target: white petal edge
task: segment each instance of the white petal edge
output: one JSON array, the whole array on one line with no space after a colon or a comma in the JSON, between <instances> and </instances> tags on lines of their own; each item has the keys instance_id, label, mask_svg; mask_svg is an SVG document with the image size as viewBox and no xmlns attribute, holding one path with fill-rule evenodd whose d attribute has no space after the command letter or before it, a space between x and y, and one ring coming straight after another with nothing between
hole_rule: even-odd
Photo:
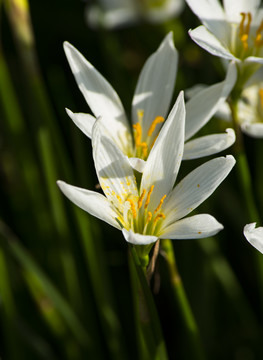
<instances>
[{"instance_id":1,"label":"white petal edge","mask_svg":"<svg viewBox=\"0 0 263 360\"><path fill-rule=\"evenodd\" d=\"M151 197L151 201L149 205L149 212L156 208L160 200L164 195L169 193L173 187L181 162L183 154L184 140L185 108L183 95L182 91L178 97L174 106L171 111L160 132L148 157L143 173L141 181L141 192L145 189L147 192L153 184L155 186Z\"/></svg>"},{"instance_id":2,"label":"white petal edge","mask_svg":"<svg viewBox=\"0 0 263 360\"><path fill-rule=\"evenodd\" d=\"M192 30L189 30L189 34L192 39L201 47L213 55L224 58L224 59L231 60L240 61L240 60L231 54L212 33L208 31L205 27L202 25Z\"/></svg>"},{"instance_id":3,"label":"white petal edge","mask_svg":"<svg viewBox=\"0 0 263 360\"><path fill-rule=\"evenodd\" d=\"M177 70L178 58L178 53L174 46L172 32L170 32L164 39L155 53L152 54L147 60L140 74L135 91L134 97L132 103L132 119L133 123L138 123L138 117L137 112L142 109L144 113L142 125L142 137L145 137L151 124L157 116L162 116L166 118L173 93ZM156 131L161 127L158 124Z\"/></svg>"},{"instance_id":4,"label":"white petal edge","mask_svg":"<svg viewBox=\"0 0 263 360\"><path fill-rule=\"evenodd\" d=\"M245 237L250 244L263 254L263 227L260 227L256 228L256 222L255 222L253 223L252 223L245 225L243 232Z\"/></svg>"},{"instance_id":5,"label":"white petal edge","mask_svg":"<svg viewBox=\"0 0 263 360\"><path fill-rule=\"evenodd\" d=\"M236 139L235 132L232 128L226 129L226 134L214 134L200 137L185 143L184 150L183 160L187 160L199 158L212 155L222 151L233 145Z\"/></svg>"},{"instance_id":6,"label":"white petal edge","mask_svg":"<svg viewBox=\"0 0 263 360\"><path fill-rule=\"evenodd\" d=\"M71 110L67 109L66 110L66 111L68 115L79 129L88 137L91 138L92 130L92 128L96 120L97 119L93 116L89 114L83 113L73 113Z\"/></svg>"},{"instance_id":7,"label":"white petal edge","mask_svg":"<svg viewBox=\"0 0 263 360\"><path fill-rule=\"evenodd\" d=\"M247 13L251 13L253 19L256 11L260 4L260 0L223 0L224 7L228 21L240 23L241 19L240 13L242 12Z\"/></svg>"},{"instance_id":8,"label":"white petal edge","mask_svg":"<svg viewBox=\"0 0 263 360\"><path fill-rule=\"evenodd\" d=\"M120 224L116 221L117 215L111 204L106 197L96 192L73 186L59 180L57 184L64 195L76 205L85 211L94 216L102 220L116 228L121 229Z\"/></svg>"},{"instance_id":9,"label":"white petal edge","mask_svg":"<svg viewBox=\"0 0 263 360\"><path fill-rule=\"evenodd\" d=\"M167 226L175 221L184 217L196 208L210 196L227 176L235 164L236 162L232 155L227 155L229 156L215 158L203 164L194 170L181 180L172 191L163 205L163 212L165 213L166 217L163 222L163 226Z\"/></svg>"},{"instance_id":10,"label":"white petal edge","mask_svg":"<svg viewBox=\"0 0 263 360\"><path fill-rule=\"evenodd\" d=\"M146 161L142 159L134 157L130 158L128 158L128 160L132 168L137 171L141 173L143 172L146 164Z\"/></svg>"},{"instance_id":11,"label":"white petal edge","mask_svg":"<svg viewBox=\"0 0 263 360\"><path fill-rule=\"evenodd\" d=\"M225 80L205 88L198 93L189 100L186 104L186 113L185 136L185 140L187 140L195 134L207 123L226 100L234 86L237 78L237 73L236 64L233 62L231 62L228 68Z\"/></svg>"},{"instance_id":12,"label":"white petal edge","mask_svg":"<svg viewBox=\"0 0 263 360\"><path fill-rule=\"evenodd\" d=\"M122 232L124 237L127 242L136 245L145 245L153 243L157 241L159 237L147 235L143 235L138 233L135 233L131 230L127 231L126 229L122 229Z\"/></svg>"},{"instance_id":13,"label":"white petal edge","mask_svg":"<svg viewBox=\"0 0 263 360\"><path fill-rule=\"evenodd\" d=\"M241 128L242 130L245 134L254 138L263 138L263 123L251 123L245 122L241 124Z\"/></svg>"},{"instance_id":14,"label":"white petal edge","mask_svg":"<svg viewBox=\"0 0 263 360\"><path fill-rule=\"evenodd\" d=\"M246 58L245 59L244 61L248 63L250 63L248 62L257 63L261 65L263 64L263 58L261 57L250 56Z\"/></svg>"},{"instance_id":15,"label":"white petal edge","mask_svg":"<svg viewBox=\"0 0 263 360\"><path fill-rule=\"evenodd\" d=\"M162 239L168 238L173 239L196 239L208 237L212 236L216 234L223 229L223 225L218 222L214 217L208 214L198 214L200 215L195 215L178 221L174 223L167 227L159 237Z\"/></svg>"},{"instance_id":16,"label":"white petal edge","mask_svg":"<svg viewBox=\"0 0 263 360\"><path fill-rule=\"evenodd\" d=\"M130 132L124 109L122 104L116 92L105 78L96 70L92 64L88 62L80 52L73 46L67 42L64 42L64 49L70 66L79 87L93 113L97 117L103 116L103 117L107 118L109 129L119 136L121 138L125 138Z\"/></svg>"}]
</instances>

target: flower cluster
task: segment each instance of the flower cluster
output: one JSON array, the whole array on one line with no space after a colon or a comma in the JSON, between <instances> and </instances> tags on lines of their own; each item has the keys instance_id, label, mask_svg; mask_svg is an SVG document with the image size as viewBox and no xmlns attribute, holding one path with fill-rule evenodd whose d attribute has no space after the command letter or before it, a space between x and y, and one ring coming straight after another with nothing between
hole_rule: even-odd
<instances>
[{"instance_id":1,"label":"flower cluster","mask_svg":"<svg viewBox=\"0 0 263 360\"><path fill-rule=\"evenodd\" d=\"M211 215L202 214L185 217L208 198L225 178L235 164L234 158L230 155L213 159L198 167L174 186L182 160L195 158L213 154L225 149L235 142L235 135L233 129L228 129L226 134L215 134L189 140L201 127L205 125L226 99L235 84L236 76L235 66L230 65L226 78L223 82L213 85L197 94L185 105L182 91L168 115L167 115L172 96L176 76L178 56L170 33L165 38L158 49L147 61L143 68L138 81L132 103L132 132L123 107L118 95L107 81L72 45L65 43L65 51L70 65L79 87L94 115L68 112L74 122L92 141L93 157L98 179L104 195L77 187L58 181L59 187L68 198L82 209L122 231L127 242L138 245L146 245L151 244L162 238L181 239L204 238L215 234L224 227Z\"/></svg>"}]
</instances>

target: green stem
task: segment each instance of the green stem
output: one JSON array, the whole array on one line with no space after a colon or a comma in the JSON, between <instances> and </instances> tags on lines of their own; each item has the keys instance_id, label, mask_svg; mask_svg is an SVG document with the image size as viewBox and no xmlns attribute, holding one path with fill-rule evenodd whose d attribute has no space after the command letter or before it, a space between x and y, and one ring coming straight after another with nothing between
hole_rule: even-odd
<instances>
[{"instance_id":1,"label":"green stem","mask_svg":"<svg viewBox=\"0 0 263 360\"><path fill-rule=\"evenodd\" d=\"M139 304L139 315L147 351L151 351L151 359L162 360L168 359L165 343L163 337L159 318L154 301L152 294L147 281L145 268L142 268L141 263L134 246L130 246L130 250L134 263L139 281L140 285L140 290L138 294Z\"/></svg>"},{"instance_id":2,"label":"green stem","mask_svg":"<svg viewBox=\"0 0 263 360\"><path fill-rule=\"evenodd\" d=\"M192 356L191 360L197 359L200 360L205 358L202 347L200 337L199 330L197 325L184 289L184 287L177 268L176 261L173 248L172 243L170 239L161 239L161 251L165 258L170 281L172 289L172 295L177 303L180 310L180 314L184 323L184 325L188 335L188 339L189 347L192 348Z\"/></svg>"}]
</instances>

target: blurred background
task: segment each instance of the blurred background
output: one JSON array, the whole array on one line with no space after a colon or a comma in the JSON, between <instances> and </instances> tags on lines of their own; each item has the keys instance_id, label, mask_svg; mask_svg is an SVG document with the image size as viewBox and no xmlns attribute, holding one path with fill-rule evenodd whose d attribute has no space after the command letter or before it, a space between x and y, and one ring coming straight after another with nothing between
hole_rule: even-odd
<instances>
[{"instance_id":1,"label":"blurred background","mask_svg":"<svg viewBox=\"0 0 263 360\"><path fill-rule=\"evenodd\" d=\"M103 11L113 6L118 7L118 1L95 1L65 0L47 1L0 0L0 295L0 359L143 359L138 344L135 321L134 298L127 245L120 232L86 214L63 197L55 182L60 179L77 186L95 190L98 182L95 173L90 142L73 123L64 111L66 107L75 112L90 112L76 84L63 51L63 41L69 41L100 71L118 93L128 114L139 73L145 61L157 48L168 31L173 31L175 45L179 53L179 64L173 102L179 92L200 83L210 85L224 79L225 72L220 60L210 55L193 43L187 31L200 23L184 3L180 3L173 16L151 17L147 8L133 10L131 18L125 21L124 12L112 23ZM244 195L238 186L237 174L235 169L214 194L197 211L209 213L225 226L224 230L213 239L173 241L179 271L200 330L202 342L208 359L230 359L245 360L260 359L263 353L261 344L262 334L263 285L259 274L263 264L259 253L247 243L242 234L243 226L249 222L243 199ZM159 283L159 288L154 294L170 359L195 359L188 348L186 332L182 324L178 307L169 295L171 290L161 255L152 284ZM244 138L251 171L254 191L262 214L262 140ZM224 131L229 125L214 117L200 133L206 134ZM183 162L181 169L180 178L207 159ZM233 153L231 148L221 155Z\"/></svg>"}]
</instances>

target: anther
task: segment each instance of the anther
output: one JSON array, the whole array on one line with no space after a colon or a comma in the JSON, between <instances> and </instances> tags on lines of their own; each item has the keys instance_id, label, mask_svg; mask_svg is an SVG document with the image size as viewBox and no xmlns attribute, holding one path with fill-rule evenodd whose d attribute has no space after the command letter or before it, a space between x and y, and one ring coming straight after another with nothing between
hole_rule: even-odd
<instances>
[{"instance_id":1,"label":"anther","mask_svg":"<svg viewBox=\"0 0 263 360\"><path fill-rule=\"evenodd\" d=\"M155 129L157 124L164 122L164 118L161 116L157 116L152 123L148 131L147 135L150 136L151 136Z\"/></svg>"},{"instance_id":2,"label":"anther","mask_svg":"<svg viewBox=\"0 0 263 360\"><path fill-rule=\"evenodd\" d=\"M151 221L152 217L152 214L149 210L148 215L146 220L146 224L147 224Z\"/></svg>"},{"instance_id":3,"label":"anther","mask_svg":"<svg viewBox=\"0 0 263 360\"><path fill-rule=\"evenodd\" d=\"M142 129L140 124L138 123L134 124L133 125L134 130L135 128L135 133L134 138L135 136L135 143L137 147L141 142Z\"/></svg>"},{"instance_id":4,"label":"anther","mask_svg":"<svg viewBox=\"0 0 263 360\"><path fill-rule=\"evenodd\" d=\"M262 37L263 25L263 21L261 21L261 23L256 32L255 45L255 46L259 46L258 47L262 45Z\"/></svg>"},{"instance_id":5,"label":"anther","mask_svg":"<svg viewBox=\"0 0 263 360\"><path fill-rule=\"evenodd\" d=\"M156 224L158 220L166 218L164 217L166 216L162 213L160 213L155 217L154 222L154 226Z\"/></svg>"},{"instance_id":6,"label":"anther","mask_svg":"<svg viewBox=\"0 0 263 360\"><path fill-rule=\"evenodd\" d=\"M136 209L135 205L132 199L131 199L126 200L130 203L130 209L132 213L134 219L135 219L137 215L136 210Z\"/></svg>"},{"instance_id":7,"label":"anther","mask_svg":"<svg viewBox=\"0 0 263 360\"><path fill-rule=\"evenodd\" d=\"M141 208L144 196L145 196L146 190L144 189L141 195L138 200L138 209L140 209Z\"/></svg>"},{"instance_id":8,"label":"anther","mask_svg":"<svg viewBox=\"0 0 263 360\"><path fill-rule=\"evenodd\" d=\"M146 209L148 206L150 201L150 197L152 192L154 188L154 186L153 184L148 192L144 207Z\"/></svg>"},{"instance_id":9,"label":"anther","mask_svg":"<svg viewBox=\"0 0 263 360\"><path fill-rule=\"evenodd\" d=\"M250 28L251 23L252 19L251 13L245 13L243 12L239 14L242 16L242 19L240 23L239 35L240 39L243 44L243 47L245 51L247 50L248 46L248 39ZM247 22L245 27L245 22L247 16Z\"/></svg>"},{"instance_id":10,"label":"anther","mask_svg":"<svg viewBox=\"0 0 263 360\"><path fill-rule=\"evenodd\" d=\"M261 106L263 109L263 88L259 89L259 94Z\"/></svg>"},{"instance_id":11,"label":"anther","mask_svg":"<svg viewBox=\"0 0 263 360\"><path fill-rule=\"evenodd\" d=\"M154 214L156 214L160 209L163 203L165 198L166 198L166 195L164 195L161 199L159 204L155 210L154 209Z\"/></svg>"}]
</instances>

